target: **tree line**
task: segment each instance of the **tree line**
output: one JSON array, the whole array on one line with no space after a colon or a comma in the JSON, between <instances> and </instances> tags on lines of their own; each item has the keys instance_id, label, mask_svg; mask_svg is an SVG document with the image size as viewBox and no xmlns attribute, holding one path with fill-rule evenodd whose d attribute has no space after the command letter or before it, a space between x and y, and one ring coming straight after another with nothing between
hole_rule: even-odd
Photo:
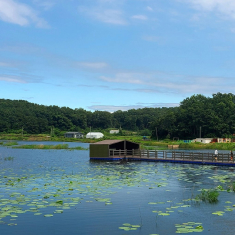
<instances>
[{"instance_id":1,"label":"tree line","mask_svg":"<svg viewBox=\"0 0 235 235\"><path fill-rule=\"evenodd\" d=\"M181 139L190 139L201 136L204 137L225 137L232 136L235 132L235 95L230 93L228 94L217 93L212 95L212 97L207 97L203 95L194 95L183 100L178 107L164 108L153 108L131 109L127 111L123 111L119 110L113 113L105 111L97 111L93 112L85 110L81 108L72 109L68 107L48 106L35 104L22 100L18 100L0 99L0 132L5 133L21 133L23 128L24 133L34 134L49 133L52 129L58 134L62 131L74 131L89 132L90 128L97 131L112 128L126 130L144 133L151 135L160 139L177 137Z\"/></svg>"}]
</instances>

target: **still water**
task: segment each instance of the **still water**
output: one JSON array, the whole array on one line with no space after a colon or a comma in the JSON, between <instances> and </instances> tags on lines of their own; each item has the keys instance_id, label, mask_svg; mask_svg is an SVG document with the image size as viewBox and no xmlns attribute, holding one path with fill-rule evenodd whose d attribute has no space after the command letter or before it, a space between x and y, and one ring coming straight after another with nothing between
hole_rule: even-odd
<instances>
[{"instance_id":1,"label":"still water","mask_svg":"<svg viewBox=\"0 0 235 235\"><path fill-rule=\"evenodd\" d=\"M233 167L225 167L149 162L105 162L89 161L89 151L14 149L0 146L0 235L7 235L62 235L66 234L75 235L112 235L136 234L147 235L153 234L166 235L176 234L180 231L194 233L195 227L201 225L205 229L200 234L210 234L219 235L223 234L234 235L235 231L234 221L235 215L235 193L226 191L235 180L235 172ZM211 204L192 200L203 189L213 189L219 186L225 190L220 190L219 203ZM19 144L59 144L52 142L19 142ZM90 146L86 143L69 143L70 147L80 146L86 148ZM187 227L182 230L177 230L181 226ZM220 215L212 214L220 210Z\"/></svg>"}]
</instances>

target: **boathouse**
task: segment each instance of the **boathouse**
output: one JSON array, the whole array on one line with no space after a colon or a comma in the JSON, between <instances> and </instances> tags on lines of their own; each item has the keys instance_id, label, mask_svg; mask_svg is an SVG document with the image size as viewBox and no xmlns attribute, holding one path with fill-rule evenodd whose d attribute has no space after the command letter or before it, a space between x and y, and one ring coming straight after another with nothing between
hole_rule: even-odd
<instances>
[{"instance_id":1,"label":"boathouse","mask_svg":"<svg viewBox=\"0 0 235 235\"><path fill-rule=\"evenodd\" d=\"M135 151L140 149L140 148L139 144L135 143L125 140L104 140L96 143L90 144L90 159L105 160L119 160L124 158L128 155L130 155Z\"/></svg>"}]
</instances>

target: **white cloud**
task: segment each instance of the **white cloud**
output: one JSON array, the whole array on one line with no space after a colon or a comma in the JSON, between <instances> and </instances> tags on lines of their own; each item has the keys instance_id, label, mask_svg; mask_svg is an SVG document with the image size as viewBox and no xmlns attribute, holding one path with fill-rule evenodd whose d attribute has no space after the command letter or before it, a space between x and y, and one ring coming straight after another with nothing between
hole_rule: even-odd
<instances>
[{"instance_id":1,"label":"white cloud","mask_svg":"<svg viewBox=\"0 0 235 235\"><path fill-rule=\"evenodd\" d=\"M107 67L108 65L107 63L103 62L92 62L94 63L90 62L79 62L76 64L80 67L91 69L102 69Z\"/></svg>"},{"instance_id":2,"label":"white cloud","mask_svg":"<svg viewBox=\"0 0 235 235\"><path fill-rule=\"evenodd\" d=\"M28 83L21 78L17 76L7 76L9 75L5 76L1 76L0 74L0 81L2 81L14 83Z\"/></svg>"},{"instance_id":3,"label":"white cloud","mask_svg":"<svg viewBox=\"0 0 235 235\"><path fill-rule=\"evenodd\" d=\"M139 73L117 73L114 78L109 77L105 76L100 76L101 80L108 82L122 83L139 84L143 84L144 82L143 78L142 77L146 75Z\"/></svg>"},{"instance_id":4,"label":"white cloud","mask_svg":"<svg viewBox=\"0 0 235 235\"><path fill-rule=\"evenodd\" d=\"M118 73L112 76L101 76L100 78L102 81L119 84L131 84L131 90L130 87L120 88L113 88L113 90L134 91L138 92L151 93L164 93L187 94L193 94L197 93L210 94L218 92L232 92L235 86L235 80L231 78L221 77L207 77L201 76L201 77L182 75L166 73L157 72L145 73L138 73L124 72L122 73Z\"/></svg>"},{"instance_id":5,"label":"white cloud","mask_svg":"<svg viewBox=\"0 0 235 235\"><path fill-rule=\"evenodd\" d=\"M88 7L80 6L78 9L79 11L84 13L90 16L90 17L105 23L111 24L122 25L128 24L124 18L123 12L119 6L121 3L117 4L117 1L109 0L98 0L100 1L95 1L96 4L93 4L93 7Z\"/></svg>"},{"instance_id":6,"label":"white cloud","mask_svg":"<svg viewBox=\"0 0 235 235\"><path fill-rule=\"evenodd\" d=\"M38 76L32 75L33 74L22 73L15 75L12 74L14 73L9 74L5 73L1 74L0 75L0 81L3 81L13 83L22 83L26 84L31 83L44 83L42 78Z\"/></svg>"},{"instance_id":7,"label":"white cloud","mask_svg":"<svg viewBox=\"0 0 235 235\"><path fill-rule=\"evenodd\" d=\"M148 5L146 9L149 11L154 11L152 10L154 9L149 6Z\"/></svg>"},{"instance_id":8,"label":"white cloud","mask_svg":"<svg viewBox=\"0 0 235 235\"><path fill-rule=\"evenodd\" d=\"M147 20L148 19L147 16L143 15L134 15L130 18L134 19L143 20Z\"/></svg>"},{"instance_id":9,"label":"white cloud","mask_svg":"<svg viewBox=\"0 0 235 235\"><path fill-rule=\"evenodd\" d=\"M14 68L22 65L25 63L12 61L8 62L4 61L0 61L0 67L9 67Z\"/></svg>"},{"instance_id":10,"label":"white cloud","mask_svg":"<svg viewBox=\"0 0 235 235\"><path fill-rule=\"evenodd\" d=\"M235 19L235 1L233 0L179 0L182 1L193 6L193 7L199 11L215 12L223 15L223 17L229 17Z\"/></svg>"},{"instance_id":11,"label":"white cloud","mask_svg":"<svg viewBox=\"0 0 235 235\"><path fill-rule=\"evenodd\" d=\"M126 22L123 18L122 16L122 12L118 10L108 9L106 9L101 11L97 10L94 12L94 16L99 20L103 22L113 24L122 25L126 24Z\"/></svg>"},{"instance_id":12,"label":"white cloud","mask_svg":"<svg viewBox=\"0 0 235 235\"><path fill-rule=\"evenodd\" d=\"M166 107L176 107L180 105L177 103L138 103L135 105L124 105L120 106L110 105L93 105L88 107L89 109L94 110L107 111L112 113L118 110L126 111L132 109L139 109L149 107L149 108Z\"/></svg>"},{"instance_id":13,"label":"white cloud","mask_svg":"<svg viewBox=\"0 0 235 235\"><path fill-rule=\"evenodd\" d=\"M156 36L145 36L144 35L143 40L153 42L159 42L160 40L160 38Z\"/></svg>"},{"instance_id":14,"label":"white cloud","mask_svg":"<svg viewBox=\"0 0 235 235\"><path fill-rule=\"evenodd\" d=\"M0 67L10 67L11 65L9 63L3 62L0 61Z\"/></svg>"},{"instance_id":15,"label":"white cloud","mask_svg":"<svg viewBox=\"0 0 235 235\"><path fill-rule=\"evenodd\" d=\"M48 27L48 26L47 22L43 19L37 16L37 14L32 8L25 4L20 3L13 0L0 0L0 19L6 22L17 24L21 26L25 26L29 25L33 23L38 27L44 28Z\"/></svg>"},{"instance_id":16,"label":"white cloud","mask_svg":"<svg viewBox=\"0 0 235 235\"><path fill-rule=\"evenodd\" d=\"M41 7L45 10L48 10L52 8L55 4L55 2L50 0L33 0L33 1L36 5Z\"/></svg>"}]
</instances>

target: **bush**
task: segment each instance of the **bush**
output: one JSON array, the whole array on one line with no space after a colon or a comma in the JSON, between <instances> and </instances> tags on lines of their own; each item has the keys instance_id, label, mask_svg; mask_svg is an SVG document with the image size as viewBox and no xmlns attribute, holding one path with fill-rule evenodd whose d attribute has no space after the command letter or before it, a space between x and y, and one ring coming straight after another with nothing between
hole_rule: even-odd
<instances>
[{"instance_id":1,"label":"bush","mask_svg":"<svg viewBox=\"0 0 235 235\"><path fill-rule=\"evenodd\" d=\"M140 131L140 135L143 136L151 136L151 131L147 129Z\"/></svg>"}]
</instances>

